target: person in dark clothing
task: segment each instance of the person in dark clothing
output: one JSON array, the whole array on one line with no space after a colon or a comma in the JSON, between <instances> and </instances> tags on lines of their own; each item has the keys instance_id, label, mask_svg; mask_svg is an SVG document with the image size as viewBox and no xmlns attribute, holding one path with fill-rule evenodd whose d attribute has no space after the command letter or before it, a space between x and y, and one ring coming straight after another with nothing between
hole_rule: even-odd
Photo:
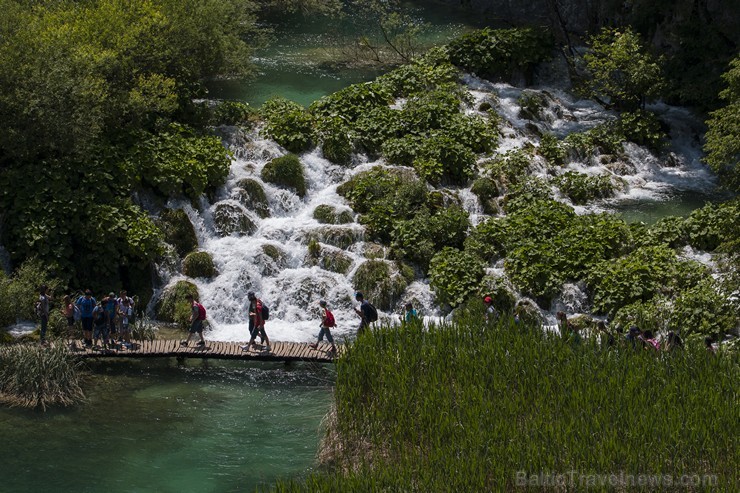
<instances>
[{"instance_id":1,"label":"person in dark clothing","mask_svg":"<svg viewBox=\"0 0 740 493\"><path fill-rule=\"evenodd\" d=\"M360 304L359 308L355 307L355 311L361 320L358 329L358 335L364 332L364 331L368 326L373 317L372 314L373 310L368 301L364 299L364 294L358 291L355 295L355 298Z\"/></svg>"}]
</instances>

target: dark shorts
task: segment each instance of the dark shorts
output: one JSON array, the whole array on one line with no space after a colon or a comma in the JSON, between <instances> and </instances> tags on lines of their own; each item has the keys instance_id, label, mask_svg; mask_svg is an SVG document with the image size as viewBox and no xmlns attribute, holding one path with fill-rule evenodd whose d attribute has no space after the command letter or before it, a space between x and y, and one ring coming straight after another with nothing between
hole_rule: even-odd
<instances>
[{"instance_id":1,"label":"dark shorts","mask_svg":"<svg viewBox=\"0 0 740 493\"><path fill-rule=\"evenodd\" d=\"M193 321L189 330L190 333L202 333L203 331L203 321L198 319L197 319Z\"/></svg>"},{"instance_id":2,"label":"dark shorts","mask_svg":"<svg viewBox=\"0 0 740 493\"><path fill-rule=\"evenodd\" d=\"M68 327L73 327L75 322L74 317L66 317Z\"/></svg>"},{"instance_id":3,"label":"dark shorts","mask_svg":"<svg viewBox=\"0 0 740 493\"><path fill-rule=\"evenodd\" d=\"M81 318L82 327L84 331L92 331L93 329L93 319L92 317L88 318L84 317L86 318Z\"/></svg>"}]
</instances>

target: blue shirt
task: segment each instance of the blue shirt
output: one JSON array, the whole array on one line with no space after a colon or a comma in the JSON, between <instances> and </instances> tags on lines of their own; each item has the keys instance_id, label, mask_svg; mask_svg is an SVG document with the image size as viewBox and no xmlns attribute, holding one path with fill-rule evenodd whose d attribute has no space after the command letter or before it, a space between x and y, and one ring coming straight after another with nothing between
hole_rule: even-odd
<instances>
[{"instance_id":1,"label":"blue shirt","mask_svg":"<svg viewBox=\"0 0 740 493\"><path fill-rule=\"evenodd\" d=\"M76 302L76 304L80 309L81 318L93 318L93 311L97 304L97 303L94 297L89 298L89 299L83 296L79 298Z\"/></svg>"}]
</instances>

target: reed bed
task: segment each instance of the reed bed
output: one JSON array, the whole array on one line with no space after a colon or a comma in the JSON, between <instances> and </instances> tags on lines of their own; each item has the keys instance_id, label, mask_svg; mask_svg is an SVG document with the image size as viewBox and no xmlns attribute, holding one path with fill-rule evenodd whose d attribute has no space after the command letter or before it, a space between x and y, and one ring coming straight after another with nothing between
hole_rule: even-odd
<instances>
[{"instance_id":1,"label":"reed bed","mask_svg":"<svg viewBox=\"0 0 740 493\"><path fill-rule=\"evenodd\" d=\"M81 385L80 362L68 350L64 344L55 344L45 347L34 344L14 344L0 347L0 401L6 404L33 408L40 407L46 410L47 406L56 405L70 405L84 397Z\"/></svg>"},{"instance_id":2,"label":"reed bed","mask_svg":"<svg viewBox=\"0 0 740 493\"><path fill-rule=\"evenodd\" d=\"M382 328L359 337L337 364L336 417L332 419L330 450L321 450L332 465L299 481L278 483L276 491L507 491L517 489L517 474L559 473L657 475L713 475L716 480L682 490L736 490L740 416L738 402L739 361L736 352L714 356L699 348L663 354L633 349L629 345L607 348L588 338L575 346L534 326L526 327L506 318L489 327L468 316L454 324L431 327ZM572 490L587 489L572 484L544 490ZM671 487L653 485L638 489L653 491ZM589 490L621 490L607 485Z\"/></svg>"}]
</instances>

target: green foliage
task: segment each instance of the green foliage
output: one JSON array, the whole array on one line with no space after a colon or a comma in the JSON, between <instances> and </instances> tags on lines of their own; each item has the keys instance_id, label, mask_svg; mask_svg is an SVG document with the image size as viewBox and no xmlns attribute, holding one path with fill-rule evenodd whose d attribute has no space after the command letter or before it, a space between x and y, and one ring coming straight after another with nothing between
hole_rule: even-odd
<instances>
[{"instance_id":1,"label":"green foliage","mask_svg":"<svg viewBox=\"0 0 740 493\"><path fill-rule=\"evenodd\" d=\"M48 285L48 295L55 296L63 285L59 279L55 278L50 269L37 259L30 259L25 262L13 273L12 277L7 277L4 273L0 274L0 328L8 326L15 323L17 319L26 320L33 320L37 319L34 309L35 304L39 297L39 289L41 285Z\"/></svg>"},{"instance_id":2,"label":"green foliage","mask_svg":"<svg viewBox=\"0 0 740 493\"><path fill-rule=\"evenodd\" d=\"M725 334L731 332L737 327L740 310L740 304L732 292L723 291L721 284L710 277L706 277L696 285L680 292L676 298L673 307L670 328L686 335L694 333L707 334Z\"/></svg>"},{"instance_id":3,"label":"green foliage","mask_svg":"<svg viewBox=\"0 0 740 493\"><path fill-rule=\"evenodd\" d=\"M183 273L188 276L195 278L199 277L206 278L210 278L216 275L216 271L211 253L202 251L200 252L192 252L185 257L183 261Z\"/></svg>"},{"instance_id":4,"label":"green foliage","mask_svg":"<svg viewBox=\"0 0 740 493\"><path fill-rule=\"evenodd\" d=\"M568 153L577 158L588 158L596 152L603 154L621 155L624 153L623 144L625 138L621 131L619 125L613 122L607 122L599 125L585 132L577 133L571 133L563 140L563 144Z\"/></svg>"},{"instance_id":5,"label":"green foliage","mask_svg":"<svg viewBox=\"0 0 740 493\"><path fill-rule=\"evenodd\" d=\"M260 109L260 113L265 123L261 131L263 135L272 139L291 153L298 153L308 150L312 144L314 131L314 122L312 116L299 104L280 97L275 97L265 102Z\"/></svg>"},{"instance_id":6,"label":"green foliage","mask_svg":"<svg viewBox=\"0 0 740 493\"><path fill-rule=\"evenodd\" d=\"M526 178L528 169L532 159L530 150L526 148L519 148L521 149L511 150L497 156L491 160L487 161L482 165L485 171L485 175L489 177L502 187L507 188L518 183Z\"/></svg>"},{"instance_id":7,"label":"green foliage","mask_svg":"<svg viewBox=\"0 0 740 493\"><path fill-rule=\"evenodd\" d=\"M414 329L381 328L357 339L337 362L335 414L329 423L327 447L323 452L333 460L333 466L276 487L277 492L340 491L416 491L422 484L425 491L513 491L521 487L512 471L604 471L618 464L625 475L637 475L646 470L660 470L662 474L678 477L688 469L699 475L716 475L718 482L708 489L734 489L736 462L730 450L735 450L735 436L727 432L737 421L734 389L740 374L737 357L728 355L712 359L700 346L657 358L652 353L621 348L609 352L589 339L576 348L554 335L542 332L537 325L515 325L509 317L501 317L500 323L482 327L482 306L457 323Z\"/></svg>"},{"instance_id":8,"label":"green foliage","mask_svg":"<svg viewBox=\"0 0 740 493\"><path fill-rule=\"evenodd\" d=\"M520 117L532 120L543 120L542 111L549 106L546 97L540 92L524 90L521 94L517 101L520 107Z\"/></svg>"},{"instance_id":9,"label":"green foliage","mask_svg":"<svg viewBox=\"0 0 740 493\"><path fill-rule=\"evenodd\" d=\"M344 165L350 163L353 145L350 133L349 127L344 124L341 118L337 117L330 120L326 119L320 122L318 133L323 155L327 159L335 163Z\"/></svg>"},{"instance_id":10,"label":"green foliage","mask_svg":"<svg viewBox=\"0 0 740 493\"><path fill-rule=\"evenodd\" d=\"M408 97L412 95L421 94L441 87L448 86L458 81L459 72L449 61L447 54L443 48L434 48L423 56L413 60L413 61L377 78L376 82L380 84L394 97Z\"/></svg>"},{"instance_id":11,"label":"green foliage","mask_svg":"<svg viewBox=\"0 0 740 493\"><path fill-rule=\"evenodd\" d=\"M382 260L368 260L358 267L352 279L354 289L363 293L366 299L373 303L379 310L392 310L399 301L408 284L406 279L392 263Z\"/></svg>"},{"instance_id":12,"label":"green foliage","mask_svg":"<svg viewBox=\"0 0 740 493\"><path fill-rule=\"evenodd\" d=\"M288 154L274 159L265 165L260 175L264 181L283 187L293 189L300 198L304 197L306 193L306 185L304 175L303 167L298 157L293 154Z\"/></svg>"},{"instance_id":13,"label":"green foliage","mask_svg":"<svg viewBox=\"0 0 740 493\"><path fill-rule=\"evenodd\" d=\"M59 405L68 406L84 398L82 388L81 361L69 352L64 344L56 344L50 347L40 347L36 344L14 344L0 348L0 401L8 405L35 408L41 408L45 411L48 406Z\"/></svg>"},{"instance_id":14,"label":"green foliage","mask_svg":"<svg viewBox=\"0 0 740 493\"><path fill-rule=\"evenodd\" d=\"M385 84L376 81L367 83L353 84L330 95L325 96L311 104L309 111L316 117L322 120L334 118L339 118L347 122L356 121L361 115L378 107L387 106L393 102L393 97Z\"/></svg>"},{"instance_id":15,"label":"green foliage","mask_svg":"<svg viewBox=\"0 0 740 493\"><path fill-rule=\"evenodd\" d=\"M482 77L500 79L508 79L517 71L531 71L535 65L549 58L553 47L553 41L548 30L544 29L526 28L502 29L492 30L486 27L485 29L465 34L454 40L448 44L449 57L453 64L468 72L472 72Z\"/></svg>"},{"instance_id":16,"label":"green foliage","mask_svg":"<svg viewBox=\"0 0 740 493\"><path fill-rule=\"evenodd\" d=\"M413 218L417 211L428 201L426 185L407 172L379 167L375 167L368 171L359 173L343 184L338 187L337 192L348 200L353 210L360 213L359 221L366 226L370 237L378 239L386 243L390 241L393 228L397 222Z\"/></svg>"},{"instance_id":17,"label":"green foliage","mask_svg":"<svg viewBox=\"0 0 740 493\"><path fill-rule=\"evenodd\" d=\"M689 238L689 242L693 247L703 250L712 251L720 247L725 243L736 243L740 238L740 200L735 199L721 204L708 204L701 208L693 211L685 222L685 226Z\"/></svg>"},{"instance_id":18,"label":"green foliage","mask_svg":"<svg viewBox=\"0 0 740 493\"><path fill-rule=\"evenodd\" d=\"M265 218L270 216L269 203L263 187L259 182L253 179L247 178L241 180L236 184L238 188L236 192L236 197L244 207L255 212L260 218Z\"/></svg>"},{"instance_id":19,"label":"green foliage","mask_svg":"<svg viewBox=\"0 0 740 493\"><path fill-rule=\"evenodd\" d=\"M556 177L554 181L558 186L563 194L570 198L573 203L578 205L583 204L595 199L601 199L613 196L614 192L614 186L611 181L611 177L607 174L595 175L591 175L583 173L569 171Z\"/></svg>"},{"instance_id":20,"label":"green foliage","mask_svg":"<svg viewBox=\"0 0 740 493\"><path fill-rule=\"evenodd\" d=\"M558 166L562 166L565 162L567 152L562 143L552 134L545 134L541 137L540 144L537 150L539 154L547 160L551 165Z\"/></svg>"},{"instance_id":21,"label":"green foliage","mask_svg":"<svg viewBox=\"0 0 740 493\"><path fill-rule=\"evenodd\" d=\"M449 247L445 247L432 258L429 272L430 284L439 302L454 307L462 303L470 296L476 292L484 275L484 265L482 261L468 252Z\"/></svg>"},{"instance_id":22,"label":"green foliage","mask_svg":"<svg viewBox=\"0 0 740 493\"><path fill-rule=\"evenodd\" d=\"M649 148L655 151L659 151L664 148L668 138L655 114L649 111L639 109L632 112L624 112L619 115L618 126L619 131L624 137L627 140Z\"/></svg>"},{"instance_id":23,"label":"green foliage","mask_svg":"<svg viewBox=\"0 0 740 493\"><path fill-rule=\"evenodd\" d=\"M605 261L595 265L590 271L587 276L589 286L592 290L594 307L597 312L613 316L620 307L639 301L647 301L659 294L669 295L684 287L688 287L696 283L705 270L701 265L694 262L682 262L677 259L675 252L664 246L642 247L619 259Z\"/></svg>"},{"instance_id":24,"label":"green foliage","mask_svg":"<svg viewBox=\"0 0 740 493\"><path fill-rule=\"evenodd\" d=\"M180 209L164 209L160 214L157 224L163 233L164 241L172 245L180 256L183 257L197 248L198 244L197 237L193 226L184 210Z\"/></svg>"},{"instance_id":25,"label":"green foliage","mask_svg":"<svg viewBox=\"0 0 740 493\"><path fill-rule=\"evenodd\" d=\"M704 150L707 154L705 161L720 178L720 184L729 190L736 192L740 191L740 57L735 57L730 64L730 68L722 77L727 86L720 94L720 98L724 101L724 106L710 114L710 118L707 122L708 128Z\"/></svg>"},{"instance_id":26,"label":"green foliage","mask_svg":"<svg viewBox=\"0 0 740 493\"><path fill-rule=\"evenodd\" d=\"M661 61L646 51L638 35L631 28L621 29L603 28L600 32L589 39L591 51L583 57L590 76L585 86L587 93L593 97L606 98L610 104L621 110L633 110L644 107L645 103L658 96L665 85L662 74Z\"/></svg>"},{"instance_id":27,"label":"green foliage","mask_svg":"<svg viewBox=\"0 0 740 493\"><path fill-rule=\"evenodd\" d=\"M686 226L686 219L679 217L670 216L661 219L648 228L643 238L638 237L638 241L641 241L645 245L665 245L671 248L676 248L688 244L688 232Z\"/></svg>"},{"instance_id":28,"label":"green foliage","mask_svg":"<svg viewBox=\"0 0 740 493\"><path fill-rule=\"evenodd\" d=\"M255 118L256 113L247 103L239 101L222 101L213 109L213 120L216 125L236 125L248 127L251 126L251 120Z\"/></svg>"},{"instance_id":29,"label":"green foliage","mask_svg":"<svg viewBox=\"0 0 740 493\"><path fill-rule=\"evenodd\" d=\"M186 295L192 295L197 301L199 298L199 293L196 285L188 281L179 281L164 290L156 304L155 311L157 320L165 322L172 322L177 323L180 328L189 328L188 320L191 314L191 309L186 299Z\"/></svg>"}]
</instances>

